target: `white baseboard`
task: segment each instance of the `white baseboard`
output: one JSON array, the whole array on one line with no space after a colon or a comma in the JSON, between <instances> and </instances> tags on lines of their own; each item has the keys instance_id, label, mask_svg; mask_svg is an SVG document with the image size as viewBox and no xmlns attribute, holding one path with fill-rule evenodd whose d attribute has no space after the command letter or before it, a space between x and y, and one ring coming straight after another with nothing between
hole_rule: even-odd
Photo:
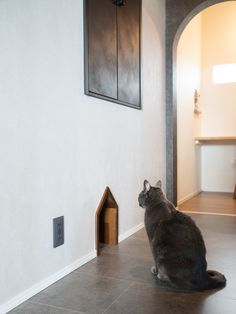
<instances>
[{"instance_id":1,"label":"white baseboard","mask_svg":"<svg viewBox=\"0 0 236 314\"><path fill-rule=\"evenodd\" d=\"M87 255L77 260L71 264L62 269L56 273L50 276L44 280L34 285L30 288L21 293L7 302L1 305L0 306L0 314L4 314L16 307L27 300L32 297L36 294L43 290L70 273L85 264L90 261L96 257L96 252L94 251Z\"/></svg>"},{"instance_id":2,"label":"white baseboard","mask_svg":"<svg viewBox=\"0 0 236 314\"><path fill-rule=\"evenodd\" d=\"M194 192L189 194L183 198L181 200L177 201L177 204L178 206L190 199L199 194L200 193L202 192L200 191L196 191Z\"/></svg>"},{"instance_id":3,"label":"white baseboard","mask_svg":"<svg viewBox=\"0 0 236 314\"><path fill-rule=\"evenodd\" d=\"M119 236L118 242L120 243L121 242L129 237L144 227L144 223L143 222L130 229L126 232L120 235Z\"/></svg>"},{"instance_id":4,"label":"white baseboard","mask_svg":"<svg viewBox=\"0 0 236 314\"><path fill-rule=\"evenodd\" d=\"M95 249L94 251L83 257L54 274L50 276L44 280L34 285L30 288L21 293L4 304L0 305L0 314L5 314L27 300L48 287L64 277L70 273L93 259L97 256ZM144 227L144 223L140 223L119 236L119 243L126 239Z\"/></svg>"}]
</instances>

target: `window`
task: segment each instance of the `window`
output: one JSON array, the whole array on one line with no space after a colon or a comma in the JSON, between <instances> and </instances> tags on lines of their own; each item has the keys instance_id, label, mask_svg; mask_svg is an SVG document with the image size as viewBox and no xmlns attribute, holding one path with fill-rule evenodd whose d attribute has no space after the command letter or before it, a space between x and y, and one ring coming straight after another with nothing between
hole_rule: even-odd
<instances>
[{"instance_id":1,"label":"window","mask_svg":"<svg viewBox=\"0 0 236 314\"><path fill-rule=\"evenodd\" d=\"M216 84L232 83L236 82L236 63L231 63L233 64L225 64L217 65L213 65L213 83Z\"/></svg>"}]
</instances>

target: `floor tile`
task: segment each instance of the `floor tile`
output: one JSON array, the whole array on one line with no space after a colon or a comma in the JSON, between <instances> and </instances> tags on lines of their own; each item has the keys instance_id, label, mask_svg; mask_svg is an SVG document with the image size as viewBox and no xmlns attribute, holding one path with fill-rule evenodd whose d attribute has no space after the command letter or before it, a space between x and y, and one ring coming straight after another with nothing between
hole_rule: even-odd
<instances>
[{"instance_id":1,"label":"floor tile","mask_svg":"<svg viewBox=\"0 0 236 314\"><path fill-rule=\"evenodd\" d=\"M176 290L167 285L162 283L150 273L150 268L154 263L145 229L140 230L135 234L122 242L117 246L106 246L102 251L101 255L35 296L9 313L20 314L46 314L101 313L116 314L120 313L129 314L225 314L236 314L236 236L236 217L213 215L190 214L202 232L206 244L208 268L222 272L228 280L225 288L220 290L212 290L201 292L189 292Z\"/></svg>"},{"instance_id":2,"label":"floor tile","mask_svg":"<svg viewBox=\"0 0 236 314\"><path fill-rule=\"evenodd\" d=\"M111 246L107 246L102 250L105 254L107 252L110 254L118 254L127 255L135 257L150 257L151 253L151 252L146 232L142 232L142 237L140 236L135 237L133 236L120 243L119 245L115 246L109 245Z\"/></svg>"},{"instance_id":3,"label":"floor tile","mask_svg":"<svg viewBox=\"0 0 236 314\"><path fill-rule=\"evenodd\" d=\"M87 272L77 273L74 272L48 288L37 295L30 299L30 301L42 304L44 304L64 308L70 310L74 310L89 313L100 313L104 310L118 297L129 287L130 283L127 281L118 280L113 278L112 279L101 277L99 274L95 275L88 274Z\"/></svg>"},{"instance_id":4,"label":"floor tile","mask_svg":"<svg viewBox=\"0 0 236 314\"><path fill-rule=\"evenodd\" d=\"M108 314L124 313L147 314L195 314L235 314L236 302L235 300L222 299L214 297L214 291L207 291L202 293L196 292L176 292L165 290L159 290L149 286L146 286L136 283L130 287L126 293L124 294L109 307L105 313Z\"/></svg>"},{"instance_id":5,"label":"floor tile","mask_svg":"<svg viewBox=\"0 0 236 314\"><path fill-rule=\"evenodd\" d=\"M139 257L132 257L127 255L117 254L103 254L97 258L91 263L89 263L84 267L78 270L78 273L82 272L86 272L94 275L98 273L103 276L108 277L132 281L142 281L152 283L153 279L153 275L151 273L150 269L153 264L153 260L151 256L145 258Z\"/></svg>"},{"instance_id":6,"label":"floor tile","mask_svg":"<svg viewBox=\"0 0 236 314\"><path fill-rule=\"evenodd\" d=\"M67 310L63 308L52 307L47 305L41 304L37 304L29 302L26 302L24 303L15 309L7 313L12 314L83 314L82 312L74 311Z\"/></svg>"},{"instance_id":7,"label":"floor tile","mask_svg":"<svg viewBox=\"0 0 236 314\"><path fill-rule=\"evenodd\" d=\"M227 216L211 215L205 214L188 214L191 218L192 217L200 229L203 233L204 234L210 233L210 232L218 234L230 234L235 235L236 227L236 215L235 217Z\"/></svg>"}]
</instances>

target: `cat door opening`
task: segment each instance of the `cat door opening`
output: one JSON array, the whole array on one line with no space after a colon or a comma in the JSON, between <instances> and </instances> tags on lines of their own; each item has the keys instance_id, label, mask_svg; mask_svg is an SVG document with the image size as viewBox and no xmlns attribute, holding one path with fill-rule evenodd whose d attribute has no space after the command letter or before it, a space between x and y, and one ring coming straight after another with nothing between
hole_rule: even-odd
<instances>
[{"instance_id":1,"label":"cat door opening","mask_svg":"<svg viewBox=\"0 0 236 314\"><path fill-rule=\"evenodd\" d=\"M118 206L109 188L110 187L106 187L96 212L95 222L96 226L96 245L97 255L100 255L102 248L107 245L118 245Z\"/></svg>"}]
</instances>

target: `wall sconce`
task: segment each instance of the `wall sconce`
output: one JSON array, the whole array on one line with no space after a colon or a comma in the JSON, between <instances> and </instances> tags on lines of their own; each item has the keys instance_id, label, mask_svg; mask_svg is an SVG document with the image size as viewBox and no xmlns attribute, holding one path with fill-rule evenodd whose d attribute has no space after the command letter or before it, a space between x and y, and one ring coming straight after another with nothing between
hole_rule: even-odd
<instances>
[{"instance_id":1,"label":"wall sconce","mask_svg":"<svg viewBox=\"0 0 236 314\"><path fill-rule=\"evenodd\" d=\"M126 4L126 0L112 0L112 3L118 6L124 6Z\"/></svg>"},{"instance_id":2,"label":"wall sconce","mask_svg":"<svg viewBox=\"0 0 236 314\"><path fill-rule=\"evenodd\" d=\"M199 95L197 88L194 92L194 113L200 115L198 114L202 114L201 113L199 102L200 94Z\"/></svg>"}]
</instances>

